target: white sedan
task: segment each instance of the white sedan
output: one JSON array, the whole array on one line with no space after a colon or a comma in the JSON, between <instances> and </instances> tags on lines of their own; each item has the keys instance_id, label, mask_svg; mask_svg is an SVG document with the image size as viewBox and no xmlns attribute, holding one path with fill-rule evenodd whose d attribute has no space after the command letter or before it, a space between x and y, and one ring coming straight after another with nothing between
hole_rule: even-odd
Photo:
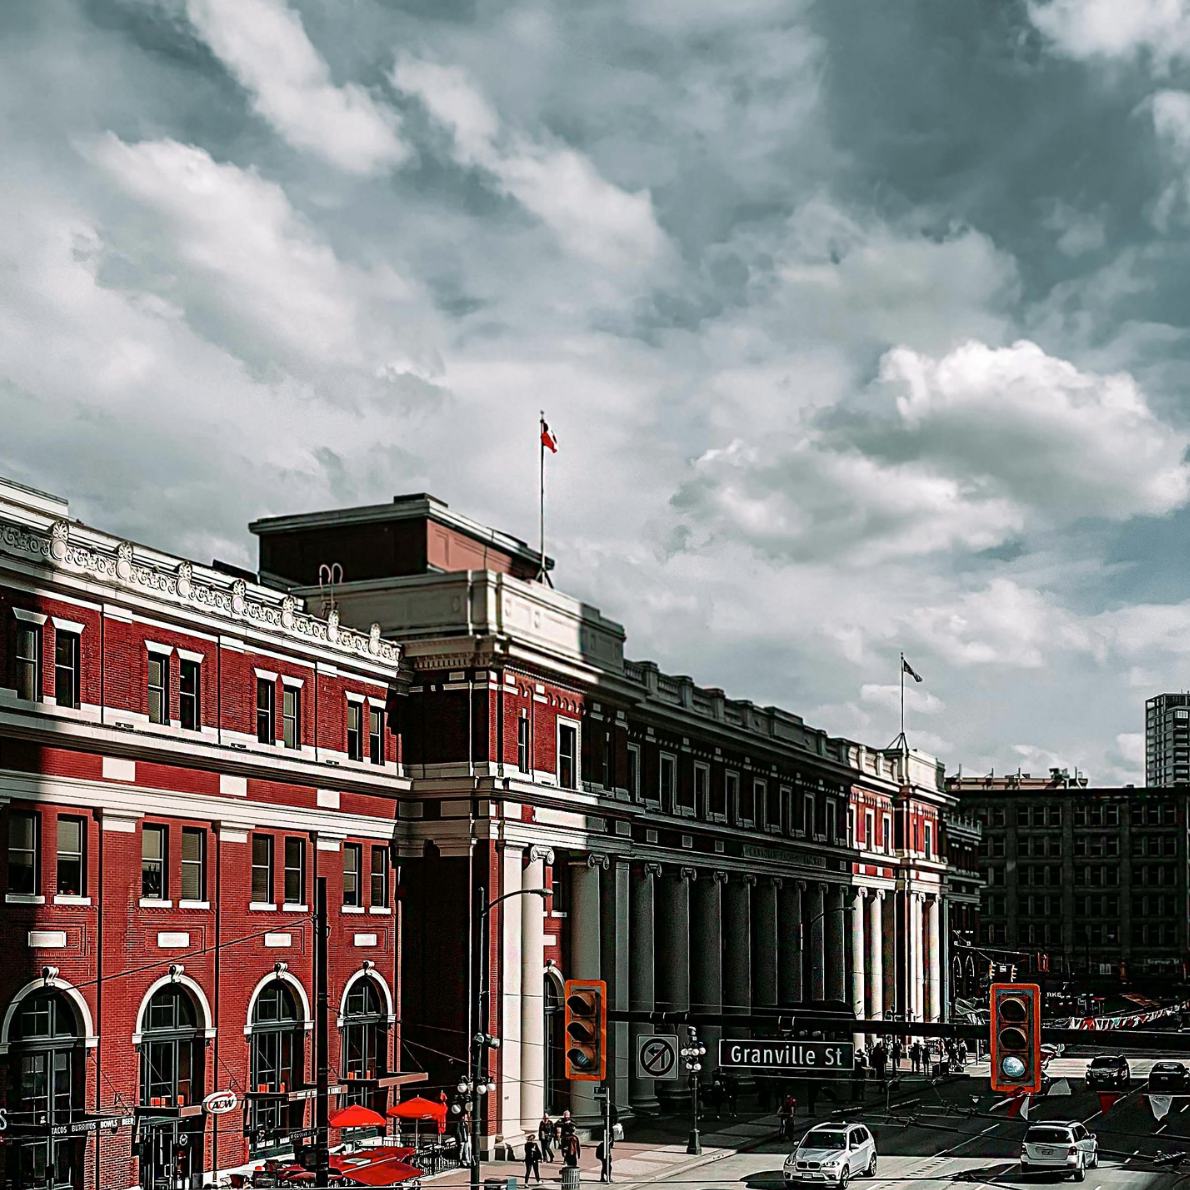
<instances>
[{"instance_id":1,"label":"white sedan","mask_svg":"<svg viewBox=\"0 0 1190 1190\"><path fill-rule=\"evenodd\" d=\"M852 1176L875 1176L877 1168L877 1154L874 1138L868 1129L859 1124L823 1124L813 1128L804 1134L795 1152L785 1159L784 1178L787 1186L797 1182L829 1182L842 1190Z\"/></svg>"},{"instance_id":2,"label":"white sedan","mask_svg":"<svg viewBox=\"0 0 1190 1190\"><path fill-rule=\"evenodd\" d=\"M1067 1123L1051 1122L1033 1124L1028 1128L1022 1145L1020 1164L1023 1173L1046 1170L1057 1170L1071 1174L1076 1181L1083 1181L1087 1168L1096 1169L1099 1163L1097 1139L1081 1122L1072 1121Z\"/></svg>"}]
</instances>

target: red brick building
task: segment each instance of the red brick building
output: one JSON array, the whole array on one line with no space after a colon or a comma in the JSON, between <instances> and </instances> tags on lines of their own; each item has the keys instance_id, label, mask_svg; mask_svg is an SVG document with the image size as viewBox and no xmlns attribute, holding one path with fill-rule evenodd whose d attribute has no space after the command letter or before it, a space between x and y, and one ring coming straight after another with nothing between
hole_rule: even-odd
<instances>
[{"instance_id":1,"label":"red brick building","mask_svg":"<svg viewBox=\"0 0 1190 1190\"><path fill-rule=\"evenodd\" d=\"M4 821L0 876L5 898L0 943L0 1100L5 1106L4 1163L8 1184L65 1187L154 1185L173 1162L181 1176L234 1167L313 1123L302 1090L312 1082L311 896L315 878L327 876L331 907L332 1064L355 1097L383 1103L399 1067L399 920L392 867L396 795L409 787L400 769L397 645L309 615L300 601L236 576L124 542L70 519L66 503L11 484L0 486L0 808ZM203 1111L208 1094L233 1090L240 1106L224 1115Z\"/></svg>"}]
</instances>

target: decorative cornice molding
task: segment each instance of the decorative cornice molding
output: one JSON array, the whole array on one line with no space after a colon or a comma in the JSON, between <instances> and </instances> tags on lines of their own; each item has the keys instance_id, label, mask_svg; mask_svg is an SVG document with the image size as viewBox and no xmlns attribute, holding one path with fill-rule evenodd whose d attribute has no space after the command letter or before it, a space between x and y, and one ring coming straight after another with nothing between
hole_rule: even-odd
<instances>
[{"instance_id":1,"label":"decorative cornice molding","mask_svg":"<svg viewBox=\"0 0 1190 1190\"><path fill-rule=\"evenodd\" d=\"M71 522L58 519L47 534L6 521L0 521L0 546L32 561L115 585L129 587L163 600L300 639L373 662L398 665L401 659L401 646L381 638L378 624L365 634L340 626L337 612L332 612L326 621L298 610L293 596L279 596L275 604L263 599L259 590L250 592L244 579L232 580L226 590L195 576L193 563L182 561L173 569L136 560L132 543L118 541L109 553L71 540Z\"/></svg>"}]
</instances>

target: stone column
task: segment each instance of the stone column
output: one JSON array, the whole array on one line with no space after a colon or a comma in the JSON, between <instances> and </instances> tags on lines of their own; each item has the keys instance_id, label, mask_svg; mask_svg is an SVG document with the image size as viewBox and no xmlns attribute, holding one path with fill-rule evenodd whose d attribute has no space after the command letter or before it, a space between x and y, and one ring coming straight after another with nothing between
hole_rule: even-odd
<instances>
[{"instance_id":1,"label":"stone column","mask_svg":"<svg viewBox=\"0 0 1190 1190\"><path fill-rule=\"evenodd\" d=\"M751 894L756 881L755 876L729 879L723 891L723 923L722 944L723 1014L749 1015L752 1003L751 976Z\"/></svg>"},{"instance_id":2,"label":"stone column","mask_svg":"<svg viewBox=\"0 0 1190 1190\"><path fill-rule=\"evenodd\" d=\"M882 967L884 980L883 997L883 1007L885 1019L891 1018L904 1009L899 1007L897 996L897 918L896 914L897 896L895 889L888 889L885 894L882 904Z\"/></svg>"},{"instance_id":3,"label":"stone column","mask_svg":"<svg viewBox=\"0 0 1190 1190\"><path fill-rule=\"evenodd\" d=\"M690 885L697 877L693 868L667 868L657 886L655 992L657 1009L661 1011L688 1011L690 1006ZM679 1079L678 1083L654 1084L664 1109L674 1109L689 1101L689 1091Z\"/></svg>"},{"instance_id":4,"label":"stone column","mask_svg":"<svg viewBox=\"0 0 1190 1190\"><path fill-rule=\"evenodd\" d=\"M825 897L827 886L821 883L816 883L811 886L809 903L810 957L810 1000L821 1001L826 998L826 961L825 954L826 916Z\"/></svg>"},{"instance_id":5,"label":"stone column","mask_svg":"<svg viewBox=\"0 0 1190 1190\"><path fill-rule=\"evenodd\" d=\"M601 875L610 865L607 856L590 855L571 862L571 978L594 979L602 978ZM596 1123L601 1116L600 1105L592 1091L598 1084L588 1082L570 1082L571 1114L579 1121L586 1124Z\"/></svg>"},{"instance_id":6,"label":"stone column","mask_svg":"<svg viewBox=\"0 0 1190 1190\"><path fill-rule=\"evenodd\" d=\"M630 1006L632 1010L652 1012L655 1007L654 927L655 881L660 875L660 865L655 863L632 864L630 886ZM637 1077L634 1056L638 1045L637 1038L654 1033L653 1025L634 1023L631 1027L632 1043L632 1068L630 1072L630 1104L635 1113L655 1113L658 1108L654 1080Z\"/></svg>"},{"instance_id":7,"label":"stone column","mask_svg":"<svg viewBox=\"0 0 1190 1190\"><path fill-rule=\"evenodd\" d=\"M521 1130L523 975L523 901L534 898L511 897L499 906L502 922L500 1050L498 1056L500 1071L500 1110L498 1127L505 1148L518 1144L522 1139ZM502 848L502 896L522 890L523 846L505 843Z\"/></svg>"},{"instance_id":8,"label":"stone column","mask_svg":"<svg viewBox=\"0 0 1190 1190\"><path fill-rule=\"evenodd\" d=\"M873 890L868 900L867 1011L868 1018L876 1020L883 1018L883 996L884 986L883 963L883 904L885 893L881 890Z\"/></svg>"},{"instance_id":9,"label":"stone column","mask_svg":"<svg viewBox=\"0 0 1190 1190\"><path fill-rule=\"evenodd\" d=\"M522 927L521 1028L521 1126L526 1131L535 1130L544 1111L544 1072L546 1040L544 1018L544 915L547 902L542 898L530 895L520 898ZM544 867L554 863L554 854L548 847L533 846L528 849L521 887L528 889L544 888Z\"/></svg>"},{"instance_id":10,"label":"stone column","mask_svg":"<svg viewBox=\"0 0 1190 1190\"><path fill-rule=\"evenodd\" d=\"M922 1018L923 998L921 956L921 930L922 922L920 895L914 892L909 894L909 933L908 943L909 957L911 1019L919 1022Z\"/></svg>"},{"instance_id":11,"label":"stone column","mask_svg":"<svg viewBox=\"0 0 1190 1190\"><path fill-rule=\"evenodd\" d=\"M623 1011L629 1008L629 948L630 942L629 901L629 868L627 859L615 858L601 886L602 964L603 977L607 983L608 1008ZM609 1022L608 1033L607 1079L613 1090L613 1102L622 1118L631 1115L629 1100L629 1030L627 1022Z\"/></svg>"},{"instance_id":12,"label":"stone column","mask_svg":"<svg viewBox=\"0 0 1190 1190\"><path fill-rule=\"evenodd\" d=\"M805 881L786 880L780 892L778 906L778 988L780 1004L787 1005L802 1000L802 893L805 888Z\"/></svg>"},{"instance_id":13,"label":"stone column","mask_svg":"<svg viewBox=\"0 0 1190 1190\"><path fill-rule=\"evenodd\" d=\"M727 879L726 872L703 873L691 887L691 1011L719 1014L723 1011L723 886ZM718 1061L718 1043L723 1034L721 1026L703 1026L698 1029L700 1040L706 1045L707 1055L703 1061L702 1081L708 1081Z\"/></svg>"},{"instance_id":14,"label":"stone column","mask_svg":"<svg viewBox=\"0 0 1190 1190\"><path fill-rule=\"evenodd\" d=\"M845 974L846 962L843 896L843 888L839 885L829 885L825 894L826 906L826 929L825 942L826 974L825 985L826 999L846 1002Z\"/></svg>"},{"instance_id":15,"label":"stone column","mask_svg":"<svg viewBox=\"0 0 1190 1190\"><path fill-rule=\"evenodd\" d=\"M865 1011L865 941L864 937L865 889L856 887L848 890L850 894L847 905L847 928L850 953L850 973L851 977L850 1004L857 1017L862 1019ZM856 1034L855 1045L862 1045L862 1034Z\"/></svg>"},{"instance_id":16,"label":"stone column","mask_svg":"<svg viewBox=\"0 0 1190 1190\"><path fill-rule=\"evenodd\" d=\"M935 895L927 902L928 954L928 1020L937 1022L942 1018L941 975L942 938L940 927L940 897Z\"/></svg>"},{"instance_id":17,"label":"stone column","mask_svg":"<svg viewBox=\"0 0 1190 1190\"><path fill-rule=\"evenodd\" d=\"M776 1007L778 1003L777 970L777 905L778 883L774 877L759 877L754 892L752 911L752 964L753 976L752 993L754 1007Z\"/></svg>"}]
</instances>

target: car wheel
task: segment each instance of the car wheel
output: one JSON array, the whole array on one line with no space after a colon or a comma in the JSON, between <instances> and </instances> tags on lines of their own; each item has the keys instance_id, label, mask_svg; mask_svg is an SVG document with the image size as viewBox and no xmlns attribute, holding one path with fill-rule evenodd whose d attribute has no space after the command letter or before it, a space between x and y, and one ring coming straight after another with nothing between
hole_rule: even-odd
<instances>
[{"instance_id":1,"label":"car wheel","mask_svg":"<svg viewBox=\"0 0 1190 1190\"><path fill-rule=\"evenodd\" d=\"M1073 1173L1073 1180L1077 1182L1082 1182L1085 1177L1085 1166L1083 1161L1081 1158Z\"/></svg>"},{"instance_id":2,"label":"car wheel","mask_svg":"<svg viewBox=\"0 0 1190 1190\"><path fill-rule=\"evenodd\" d=\"M873 1152L866 1174L866 1176L871 1178L876 1176L877 1172L877 1154Z\"/></svg>"},{"instance_id":3,"label":"car wheel","mask_svg":"<svg viewBox=\"0 0 1190 1190\"><path fill-rule=\"evenodd\" d=\"M847 1166L845 1165L840 1173L837 1185L839 1190L846 1190L849 1180L850 1172Z\"/></svg>"},{"instance_id":4,"label":"car wheel","mask_svg":"<svg viewBox=\"0 0 1190 1190\"><path fill-rule=\"evenodd\" d=\"M1095 1169L1099 1169L1099 1156L1097 1148L1092 1154L1091 1163L1091 1168Z\"/></svg>"}]
</instances>

